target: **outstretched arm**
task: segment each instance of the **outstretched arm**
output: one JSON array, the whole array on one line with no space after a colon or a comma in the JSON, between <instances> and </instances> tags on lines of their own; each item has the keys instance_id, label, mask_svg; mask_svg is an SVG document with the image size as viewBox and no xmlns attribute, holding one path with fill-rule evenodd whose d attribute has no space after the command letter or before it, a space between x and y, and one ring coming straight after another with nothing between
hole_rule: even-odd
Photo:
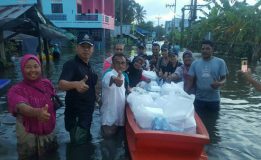
<instances>
[{"instance_id":1,"label":"outstretched arm","mask_svg":"<svg viewBox=\"0 0 261 160\"><path fill-rule=\"evenodd\" d=\"M189 75L188 76L186 83L185 82L184 87L185 93L186 91L188 94L191 89L194 83L194 80L195 78Z\"/></svg>"},{"instance_id":2,"label":"outstretched arm","mask_svg":"<svg viewBox=\"0 0 261 160\"><path fill-rule=\"evenodd\" d=\"M40 108L34 108L27 104L23 103L19 103L18 105L17 103L17 112L24 116L32 117L36 118L40 121L43 122L47 122L49 119L51 115L50 114L48 111L48 107L47 103L44 107Z\"/></svg>"},{"instance_id":3,"label":"outstretched arm","mask_svg":"<svg viewBox=\"0 0 261 160\"><path fill-rule=\"evenodd\" d=\"M251 70L250 69L246 72L244 72L240 71L248 82L253 85L253 86L257 91L261 91L261 83L257 81L252 77Z\"/></svg>"}]
</instances>

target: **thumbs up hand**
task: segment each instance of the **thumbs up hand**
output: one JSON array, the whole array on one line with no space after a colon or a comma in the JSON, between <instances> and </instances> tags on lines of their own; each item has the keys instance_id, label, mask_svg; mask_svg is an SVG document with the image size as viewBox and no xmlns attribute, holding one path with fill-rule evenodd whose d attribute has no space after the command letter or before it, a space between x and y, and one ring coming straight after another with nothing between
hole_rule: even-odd
<instances>
[{"instance_id":1,"label":"thumbs up hand","mask_svg":"<svg viewBox=\"0 0 261 160\"><path fill-rule=\"evenodd\" d=\"M120 75L116 76L118 77L112 77L113 81L113 84L114 82L117 87L121 87L123 83L123 80L122 80Z\"/></svg>"},{"instance_id":2,"label":"thumbs up hand","mask_svg":"<svg viewBox=\"0 0 261 160\"><path fill-rule=\"evenodd\" d=\"M44 107L38 109L38 114L37 119L41 122L47 122L50 118L51 115L48 111L48 109L49 107L47 103Z\"/></svg>"},{"instance_id":3,"label":"thumbs up hand","mask_svg":"<svg viewBox=\"0 0 261 160\"><path fill-rule=\"evenodd\" d=\"M84 83L88 80L88 76L86 74L85 76L81 81L85 82Z\"/></svg>"},{"instance_id":4,"label":"thumbs up hand","mask_svg":"<svg viewBox=\"0 0 261 160\"><path fill-rule=\"evenodd\" d=\"M88 76L86 75L82 80L78 81L78 83L76 85L76 90L81 93L82 93L88 90L89 88L89 87L86 83L87 79L88 81Z\"/></svg>"}]
</instances>

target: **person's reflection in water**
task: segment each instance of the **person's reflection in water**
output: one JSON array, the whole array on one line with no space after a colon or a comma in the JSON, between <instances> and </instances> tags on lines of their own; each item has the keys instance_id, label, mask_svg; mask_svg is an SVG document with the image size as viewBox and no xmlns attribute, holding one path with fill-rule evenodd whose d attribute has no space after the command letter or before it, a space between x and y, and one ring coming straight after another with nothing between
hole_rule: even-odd
<instances>
[{"instance_id":1,"label":"person's reflection in water","mask_svg":"<svg viewBox=\"0 0 261 160\"><path fill-rule=\"evenodd\" d=\"M127 160L129 159L127 153L126 148L124 151L124 147L125 149L127 145L125 136L125 132L124 127L120 127L115 135L108 137L104 137L104 139L101 143L102 160Z\"/></svg>"},{"instance_id":2,"label":"person's reflection in water","mask_svg":"<svg viewBox=\"0 0 261 160\"><path fill-rule=\"evenodd\" d=\"M70 143L67 144L66 150L66 154L67 160L88 160L95 159L94 155L95 151L95 146L90 142L86 142L86 143L78 145Z\"/></svg>"},{"instance_id":3,"label":"person's reflection in water","mask_svg":"<svg viewBox=\"0 0 261 160\"><path fill-rule=\"evenodd\" d=\"M213 144L217 144L220 140L219 129L218 131L217 124L217 120L219 117L219 112L218 110L214 110L210 108L202 107L196 107L195 110L200 117L206 128L209 134L210 139L210 143Z\"/></svg>"}]
</instances>

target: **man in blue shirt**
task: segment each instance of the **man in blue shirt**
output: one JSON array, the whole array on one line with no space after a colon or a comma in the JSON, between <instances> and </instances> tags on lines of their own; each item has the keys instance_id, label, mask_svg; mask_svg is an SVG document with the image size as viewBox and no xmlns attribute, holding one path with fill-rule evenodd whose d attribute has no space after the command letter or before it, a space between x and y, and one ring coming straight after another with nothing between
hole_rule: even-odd
<instances>
[{"instance_id":1,"label":"man in blue shirt","mask_svg":"<svg viewBox=\"0 0 261 160\"><path fill-rule=\"evenodd\" d=\"M202 57L199 59L194 61L191 66L189 70L189 73L188 84L185 88L185 91L189 91L189 90L195 82L196 86L196 95L194 105L195 109L197 113L207 111L218 111L220 108L220 87L224 85L228 71L225 61L223 59L213 56L213 45L212 41L206 40L205 39L202 43Z\"/></svg>"}]
</instances>

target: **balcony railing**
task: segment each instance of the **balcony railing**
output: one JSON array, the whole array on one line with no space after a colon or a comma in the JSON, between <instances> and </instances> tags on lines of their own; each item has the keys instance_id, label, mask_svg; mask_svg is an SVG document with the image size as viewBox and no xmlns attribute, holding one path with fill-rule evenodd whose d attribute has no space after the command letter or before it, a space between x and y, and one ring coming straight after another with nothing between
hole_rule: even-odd
<instances>
[{"instance_id":1,"label":"balcony railing","mask_svg":"<svg viewBox=\"0 0 261 160\"><path fill-rule=\"evenodd\" d=\"M67 16L64 14L47 14L45 15L49 20L60 21L66 21L67 20Z\"/></svg>"},{"instance_id":2,"label":"balcony railing","mask_svg":"<svg viewBox=\"0 0 261 160\"><path fill-rule=\"evenodd\" d=\"M110 18L108 17L110 16L105 16L105 22L108 23L109 23Z\"/></svg>"},{"instance_id":3,"label":"balcony railing","mask_svg":"<svg viewBox=\"0 0 261 160\"><path fill-rule=\"evenodd\" d=\"M98 15L96 14L90 14L86 15L82 14L83 15L76 15L75 19L76 17L76 20L81 21L98 21Z\"/></svg>"}]
</instances>

